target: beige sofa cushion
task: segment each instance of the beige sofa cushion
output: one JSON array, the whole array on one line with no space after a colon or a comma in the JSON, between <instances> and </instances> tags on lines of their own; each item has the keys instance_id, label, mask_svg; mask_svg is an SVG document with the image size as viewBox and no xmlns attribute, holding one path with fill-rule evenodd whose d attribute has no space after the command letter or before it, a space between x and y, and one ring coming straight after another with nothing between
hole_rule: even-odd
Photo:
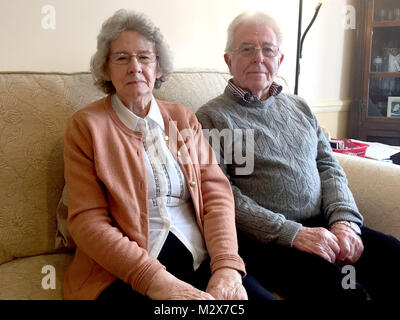
<instances>
[{"instance_id":1,"label":"beige sofa cushion","mask_svg":"<svg viewBox=\"0 0 400 320\"><path fill-rule=\"evenodd\" d=\"M63 298L62 293L62 285L66 269L66 267L72 262L73 254L54 254L42 255L18 259L7 263L0 266L0 300L6 300L23 299L28 300L35 299L58 300ZM55 288L41 287L43 278L46 286L50 283L46 281L50 275L49 271L43 268L50 265L54 267L55 283Z\"/></svg>"}]
</instances>

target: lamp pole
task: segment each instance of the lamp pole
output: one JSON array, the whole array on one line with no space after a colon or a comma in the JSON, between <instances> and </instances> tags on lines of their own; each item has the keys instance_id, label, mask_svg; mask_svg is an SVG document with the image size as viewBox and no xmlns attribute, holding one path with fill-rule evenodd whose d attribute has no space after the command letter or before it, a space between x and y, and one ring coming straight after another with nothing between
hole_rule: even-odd
<instances>
[{"instance_id":1,"label":"lamp pole","mask_svg":"<svg viewBox=\"0 0 400 320\"><path fill-rule=\"evenodd\" d=\"M298 93L298 85L300 70L300 60L302 57L303 42L307 34L317 17L320 9L322 5L322 1L319 1L319 2L315 10L314 16L313 17L305 31L301 37L301 33L302 15L303 0L299 0L299 7L298 28L297 48L296 63L296 72L295 85L294 94L297 95Z\"/></svg>"},{"instance_id":2,"label":"lamp pole","mask_svg":"<svg viewBox=\"0 0 400 320\"><path fill-rule=\"evenodd\" d=\"M301 56L300 49L301 31L302 25L302 16L303 0L299 0L299 5L298 22L298 26L297 45L296 64L296 72L295 83L294 94L297 95L298 93L298 83L300 71L300 60Z\"/></svg>"}]
</instances>

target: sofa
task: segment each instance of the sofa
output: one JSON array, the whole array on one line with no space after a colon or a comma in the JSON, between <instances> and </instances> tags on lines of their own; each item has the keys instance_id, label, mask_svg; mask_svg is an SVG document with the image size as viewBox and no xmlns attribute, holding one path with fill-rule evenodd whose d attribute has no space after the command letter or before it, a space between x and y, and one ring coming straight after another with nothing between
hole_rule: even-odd
<instances>
[{"instance_id":1,"label":"sofa","mask_svg":"<svg viewBox=\"0 0 400 320\"><path fill-rule=\"evenodd\" d=\"M92 79L90 73L62 73L0 72L0 299L62 299L62 283L65 272L73 257L73 249L60 239L61 222L57 219L56 212L62 202L62 194L64 185L63 172L63 134L66 120L75 110L104 95L92 85ZM396 194L400 189L400 166L352 156L336 154L346 173L357 203L365 218L365 225L400 238L400 199ZM160 89L154 91L154 95L161 99L183 103L194 111L204 103L224 90L229 74L212 70L186 69L173 72Z\"/></svg>"}]
</instances>

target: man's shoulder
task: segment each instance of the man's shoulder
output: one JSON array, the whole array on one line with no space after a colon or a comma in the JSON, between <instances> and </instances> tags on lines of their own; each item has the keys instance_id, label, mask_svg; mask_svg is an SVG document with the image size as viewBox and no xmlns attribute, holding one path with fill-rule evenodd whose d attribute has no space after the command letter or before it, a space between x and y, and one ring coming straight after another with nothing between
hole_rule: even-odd
<instances>
[{"instance_id":1,"label":"man's shoulder","mask_svg":"<svg viewBox=\"0 0 400 320\"><path fill-rule=\"evenodd\" d=\"M227 97L223 94L213 98L201 106L196 112L196 114L201 113L210 113L215 112L224 108L226 105L228 101Z\"/></svg>"},{"instance_id":2,"label":"man's shoulder","mask_svg":"<svg viewBox=\"0 0 400 320\"><path fill-rule=\"evenodd\" d=\"M274 97L279 101L289 101L295 104L307 104L305 100L305 99L300 96L294 94L288 93L283 93L283 92Z\"/></svg>"},{"instance_id":3,"label":"man's shoulder","mask_svg":"<svg viewBox=\"0 0 400 320\"><path fill-rule=\"evenodd\" d=\"M226 127L226 121L227 123L232 116L233 110L234 101L229 98L226 94L222 94L210 100L199 108L196 113L196 116L204 128Z\"/></svg>"},{"instance_id":4,"label":"man's shoulder","mask_svg":"<svg viewBox=\"0 0 400 320\"><path fill-rule=\"evenodd\" d=\"M295 107L301 111L301 112L310 117L313 117L313 113L310 107L307 102L303 97L296 95L288 93L281 93L275 97L276 101L281 104L290 107Z\"/></svg>"}]
</instances>

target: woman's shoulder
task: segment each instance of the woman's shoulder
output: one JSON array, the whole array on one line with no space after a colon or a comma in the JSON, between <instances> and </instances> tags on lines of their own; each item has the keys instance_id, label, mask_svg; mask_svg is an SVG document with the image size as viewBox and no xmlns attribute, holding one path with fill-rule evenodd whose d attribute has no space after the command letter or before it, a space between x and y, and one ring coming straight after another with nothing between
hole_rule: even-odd
<instances>
[{"instance_id":1,"label":"woman's shoulder","mask_svg":"<svg viewBox=\"0 0 400 320\"><path fill-rule=\"evenodd\" d=\"M180 103L173 102L164 100L156 99L158 104L160 107L161 108L168 112L180 111L185 112L189 112L190 114L191 109L186 106Z\"/></svg>"},{"instance_id":2,"label":"woman's shoulder","mask_svg":"<svg viewBox=\"0 0 400 320\"><path fill-rule=\"evenodd\" d=\"M67 121L66 126L66 131L72 131L77 130L83 132L90 132L94 128L98 128L107 126L110 119L109 114L107 110L107 106L109 102L107 97L105 97L88 104L79 109L72 114Z\"/></svg>"},{"instance_id":3,"label":"woman's shoulder","mask_svg":"<svg viewBox=\"0 0 400 320\"><path fill-rule=\"evenodd\" d=\"M197 122L197 119L192 110L188 107L182 104L178 103L161 100L156 99L159 106L161 112L167 115L171 119L179 121L186 120L190 122L194 121Z\"/></svg>"}]
</instances>

